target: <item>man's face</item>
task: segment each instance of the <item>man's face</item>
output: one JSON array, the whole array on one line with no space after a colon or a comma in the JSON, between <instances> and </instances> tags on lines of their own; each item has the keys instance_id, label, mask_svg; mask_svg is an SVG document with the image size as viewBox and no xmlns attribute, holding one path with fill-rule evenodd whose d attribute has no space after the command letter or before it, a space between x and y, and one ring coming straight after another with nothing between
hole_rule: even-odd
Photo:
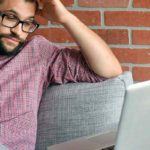
<instances>
[{"instance_id":1,"label":"man's face","mask_svg":"<svg viewBox=\"0 0 150 150\"><path fill-rule=\"evenodd\" d=\"M8 56L12 56L16 54L16 53L20 51L20 49L23 45L29 33L22 31L22 25L21 23L17 25L17 26L13 28L9 28L5 26L3 26L1 22L2 18L0 15L0 55ZM0 12L4 12L7 14L13 15L17 17L22 21L30 21L34 20L35 13L36 9L36 7L35 3L29 2L24 1L26 0L3 0L5 1L1 4L0 5Z\"/></svg>"}]
</instances>

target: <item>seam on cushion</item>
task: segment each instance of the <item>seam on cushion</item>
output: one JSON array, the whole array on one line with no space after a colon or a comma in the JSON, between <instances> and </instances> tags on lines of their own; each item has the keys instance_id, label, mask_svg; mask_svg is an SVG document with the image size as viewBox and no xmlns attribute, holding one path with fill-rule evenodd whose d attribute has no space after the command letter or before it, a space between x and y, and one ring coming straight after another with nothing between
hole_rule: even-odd
<instances>
[{"instance_id":1,"label":"seam on cushion","mask_svg":"<svg viewBox=\"0 0 150 150\"><path fill-rule=\"evenodd\" d=\"M125 82L126 79L121 77L121 74L119 77L118 75L118 79L119 79L123 82L125 90L126 90L129 85L126 84L129 84ZM124 72L126 73L122 74L124 76L128 73L130 75L129 73L131 73L131 72ZM132 81L130 81L130 83L133 82L133 81L132 74L131 75L131 79L130 80L132 80Z\"/></svg>"}]
</instances>

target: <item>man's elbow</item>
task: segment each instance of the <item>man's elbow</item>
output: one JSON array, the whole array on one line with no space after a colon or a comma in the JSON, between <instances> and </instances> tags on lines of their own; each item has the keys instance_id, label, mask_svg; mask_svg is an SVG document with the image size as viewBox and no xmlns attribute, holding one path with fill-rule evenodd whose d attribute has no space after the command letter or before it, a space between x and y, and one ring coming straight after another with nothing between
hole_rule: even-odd
<instances>
[{"instance_id":1,"label":"man's elbow","mask_svg":"<svg viewBox=\"0 0 150 150\"><path fill-rule=\"evenodd\" d=\"M121 67L115 70L113 75L111 76L114 77L121 75L123 72L123 71Z\"/></svg>"},{"instance_id":2,"label":"man's elbow","mask_svg":"<svg viewBox=\"0 0 150 150\"><path fill-rule=\"evenodd\" d=\"M122 68L120 67L122 66L115 68L111 68L113 69L109 70L107 74L105 74L105 77L108 78L113 78L118 76L122 74L123 72Z\"/></svg>"},{"instance_id":3,"label":"man's elbow","mask_svg":"<svg viewBox=\"0 0 150 150\"><path fill-rule=\"evenodd\" d=\"M91 68L93 67L90 67L90 64L89 67L90 68L98 75L101 77L108 78L113 78L118 76L122 74L123 72L121 65L119 63L116 65L117 64L113 65L112 64L104 67L103 68L101 67L98 68L98 67L94 69Z\"/></svg>"},{"instance_id":4,"label":"man's elbow","mask_svg":"<svg viewBox=\"0 0 150 150\"><path fill-rule=\"evenodd\" d=\"M122 74L123 73L122 68L119 64L118 66L112 67L113 66L104 68L103 67L103 71L102 69L97 71L97 73L100 77L101 76L105 78L109 78L107 79L112 78L113 78L118 76Z\"/></svg>"}]
</instances>

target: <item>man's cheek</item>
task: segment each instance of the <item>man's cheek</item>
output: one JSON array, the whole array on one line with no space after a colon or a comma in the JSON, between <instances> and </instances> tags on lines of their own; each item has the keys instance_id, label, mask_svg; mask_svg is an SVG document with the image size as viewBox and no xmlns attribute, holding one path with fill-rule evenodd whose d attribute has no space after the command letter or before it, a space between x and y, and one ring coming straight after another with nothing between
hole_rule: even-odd
<instances>
[{"instance_id":1,"label":"man's cheek","mask_svg":"<svg viewBox=\"0 0 150 150\"><path fill-rule=\"evenodd\" d=\"M0 34L10 34L10 28L5 27L1 25L0 26Z\"/></svg>"}]
</instances>

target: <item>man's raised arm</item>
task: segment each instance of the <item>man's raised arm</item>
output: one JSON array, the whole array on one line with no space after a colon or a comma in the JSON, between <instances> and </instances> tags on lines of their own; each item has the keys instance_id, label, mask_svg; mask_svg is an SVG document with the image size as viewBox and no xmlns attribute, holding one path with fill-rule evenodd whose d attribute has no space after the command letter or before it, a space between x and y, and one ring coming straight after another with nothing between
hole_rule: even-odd
<instances>
[{"instance_id":1,"label":"man's raised arm","mask_svg":"<svg viewBox=\"0 0 150 150\"><path fill-rule=\"evenodd\" d=\"M39 12L42 16L49 20L57 22L63 25L68 31L72 36L77 43L81 48L82 53L84 56L86 61L89 66L97 75L102 76L108 78L114 77L121 74L122 70L120 64L115 56L112 52L108 45L104 42L105 41L85 25L75 16L64 7L60 0L38 0L39 4L39 8L41 9Z\"/></svg>"}]
</instances>

